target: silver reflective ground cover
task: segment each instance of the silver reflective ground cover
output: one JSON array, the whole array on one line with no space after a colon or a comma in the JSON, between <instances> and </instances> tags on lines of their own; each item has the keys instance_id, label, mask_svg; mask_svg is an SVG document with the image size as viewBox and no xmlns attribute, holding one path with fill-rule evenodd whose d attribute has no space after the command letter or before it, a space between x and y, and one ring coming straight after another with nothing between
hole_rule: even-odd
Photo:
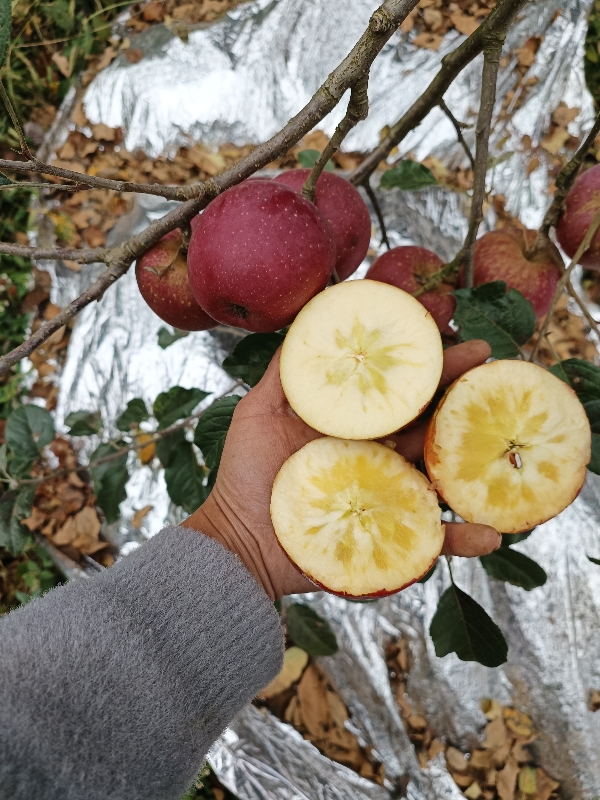
<instances>
[{"instance_id":1,"label":"silver reflective ground cover","mask_svg":"<svg viewBox=\"0 0 600 800\"><path fill-rule=\"evenodd\" d=\"M529 592L489 579L478 561L457 559L454 568L457 584L483 604L509 640L509 663L495 670L460 661L453 655L437 660L427 631L440 595L448 584L447 568L441 564L431 581L375 603L355 604L320 593L300 598L329 620L341 645L338 655L319 660L352 712L352 728L362 743L373 747L386 768L386 789L327 759L293 729L265 712L249 706L216 743L209 758L221 780L243 800L311 800L319 798L381 798L397 796L400 776L408 776L407 796L413 800L462 797L440 755L420 770L391 691L383 654L385 642L401 634L409 638L414 660L407 691L439 734L464 747L475 745L485 721L478 703L487 696L529 712L541 734L534 745L541 765L561 783L565 797L588 798L600 793L600 716L587 710L588 691L600 687L600 571L585 555L600 556L600 483L591 475L579 499L556 519L544 525L516 548L538 560L549 575L545 586ZM272 135L299 109L359 37L377 3L366 0L254 0L212 26L192 31L186 44L158 25L133 40L145 57L136 65L119 57L92 82L84 99L90 120L124 128L126 148L140 147L153 156L195 139L209 144L258 142ZM141 300L132 270L81 316L70 344L57 413L59 422L72 410L101 408L109 430L128 399L141 395L149 404L161 391L177 383L220 393L232 382L218 365L234 340L219 333L194 333L161 351L156 342L161 322ZM581 71L588 1L530 3L508 35L507 50L513 50L534 34L544 38L529 74L539 78L516 113L495 123L491 146L498 161L490 176L496 191L506 195L508 209L530 227L538 226L548 202L549 178L544 164L527 177L528 153L520 141L525 133L538 145L559 102L583 109L568 131L577 136L589 128L594 112ZM436 73L442 56L463 39L452 31L437 52L414 48L400 36L394 37L374 64L369 91L372 114L348 137L347 148L365 150L377 143L380 129L400 116ZM378 192L393 244L413 243L433 248L445 260L454 256L466 230L464 196L436 187L415 193ZM134 470L122 508L124 521L111 533L127 552L142 537L129 524L134 509L150 504L155 508L145 520L144 535L152 535L179 513L170 506L162 477L148 466ZM437 109L402 143L401 150L419 159L432 154L450 165L465 159L449 122ZM444 98L458 119L467 119L478 92L482 60L477 59L452 85ZM158 198L138 197L133 210L111 233L113 243L140 229L172 206ZM54 302L61 304L75 296L94 273L93 268L75 274L57 266ZM514 61L500 73L499 98L515 88ZM343 112L345 102L320 126L330 134ZM485 224L494 227L491 210ZM473 144L473 129L465 133Z\"/></svg>"}]
</instances>

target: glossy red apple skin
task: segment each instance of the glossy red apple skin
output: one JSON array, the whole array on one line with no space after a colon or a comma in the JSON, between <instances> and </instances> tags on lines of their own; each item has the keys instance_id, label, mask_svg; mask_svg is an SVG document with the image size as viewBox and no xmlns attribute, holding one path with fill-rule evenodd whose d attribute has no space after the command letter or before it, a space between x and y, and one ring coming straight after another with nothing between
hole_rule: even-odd
<instances>
[{"instance_id":1,"label":"glossy red apple skin","mask_svg":"<svg viewBox=\"0 0 600 800\"><path fill-rule=\"evenodd\" d=\"M332 226L336 248L336 270L341 281L355 272L367 254L371 235L371 221L368 209L358 190L348 181L333 173L325 171L318 178L315 196L315 204ZM300 194L303 186L311 171L310 169L293 169L282 173L274 180L288 186Z\"/></svg>"},{"instance_id":2,"label":"glossy red apple skin","mask_svg":"<svg viewBox=\"0 0 600 800\"><path fill-rule=\"evenodd\" d=\"M514 228L503 228L485 234L476 241L474 252L474 286L499 280L505 281L508 288L513 288L519 291L532 305L537 319L543 317L549 309L557 284L561 277L560 254L550 242L545 250L530 258L526 257L525 253L535 240L537 231Z\"/></svg>"},{"instance_id":3,"label":"glossy red apple skin","mask_svg":"<svg viewBox=\"0 0 600 800\"><path fill-rule=\"evenodd\" d=\"M600 210L600 163L578 176L575 181L565 200L565 208L556 230L557 238L560 245L569 258L573 258L578 248L583 240L595 214ZM579 260L580 265L590 269L600 269L600 230L594 236L590 247Z\"/></svg>"},{"instance_id":4,"label":"glossy red apple skin","mask_svg":"<svg viewBox=\"0 0 600 800\"><path fill-rule=\"evenodd\" d=\"M153 247L148 250L136 263L136 278L140 292L148 305L162 320L176 328L188 331L206 330L215 327L218 323L203 310L194 297L189 283L187 261L182 245L181 230L175 229L167 234Z\"/></svg>"},{"instance_id":5,"label":"glossy red apple skin","mask_svg":"<svg viewBox=\"0 0 600 800\"><path fill-rule=\"evenodd\" d=\"M428 249L416 246L402 246L389 250L374 261L365 278L388 283L412 294L420 288L432 274L441 270L445 263L434 253ZM456 302L451 293L455 287L449 283L441 283L435 289L425 293L416 298L431 314L440 331L445 330L455 311Z\"/></svg>"},{"instance_id":6,"label":"glossy red apple skin","mask_svg":"<svg viewBox=\"0 0 600 800\"><path fill-rule=\"evenodd\" d=\"M189 280L196 299L207 312L220 322L255 332L272 332L290 324L306 302L325 288L330 279L336 260L334 238L330 225L314 205L287 187L272 181L245 181L226 191L210 203L193 229L188 254Z\"/></svg>"}]
</instances>

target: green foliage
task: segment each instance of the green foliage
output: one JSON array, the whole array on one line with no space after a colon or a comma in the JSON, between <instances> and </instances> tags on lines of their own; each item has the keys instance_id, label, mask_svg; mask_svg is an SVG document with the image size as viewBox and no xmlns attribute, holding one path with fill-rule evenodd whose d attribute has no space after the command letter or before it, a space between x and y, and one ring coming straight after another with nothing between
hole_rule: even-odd
<instances>
[{"instance_id":1,"label":"green foliage","mask_svg":"<svg viewBox=\"0 0 600 800\"><path fill-rule=\"evenodd\" d=\"M11 555L6 549L0 549L0 615L19 604L28 602L61 582L61 577L43 547L39 546L29 539L24 548L22 553L16 556Z\"/></svg>"},{"instance_id":2,"label":"green foliage","mask_svg":"<svg viewBox=\"0 0 600 800\"><path fill-rule=\"evenodd\" d=\"M297 156L299 162L303 168L312 168L315 164L321 155L320 151L312 149L305 149L307 150L300 151ZM329 159L324 168L327 171L333 172L335 168L332 161Z\"/></svg>"},{"instance_id":3,"label":"green foliage","mask_svg":"<svg viewBox=\"0 0 600 800\"><path fill-rule=\"evenodd\" d=\"M596 565L600 565L600 559L595 558L588 555L587 557L590 562L596 564Z\"/></svg>"},{"instance_id":4,"label":"green foliage","mask_svg":"<svg viewBox=\"0 0 600 800\"><path fill-rule=\"evenodd\" d=\"M596 107L599 108L600 98L600 53L598 48L600 41L600 0L595 0L590 9L588 19L588 28L585 43L584 66L584 71L587 87L593 97Z\"/></svg>"},{"instance_id":5,"label":"green foliage","mask_svg":"<svg viewBox=\"0 0 600 800\"><path fill-rule=\"evenodd\" d=\"M384 172L380 182L380 188L388 189L395 188L399 188L405 191L412 191L427 187L438 183L431 170L419 163L408 159L403 159L398 166Z\"/></svg>"},{"instance_id":6,"label":"green foliage","mask_svg":"<svg viewBox=\"0 0 600 800\"><path fill-rule=\"evenodd\" d=\"M591 439L591 459L588 465L588 469L595 474L600 474L600 399L598 400L590 400L584 404L584 409L588 418L592 434Z\"/></svg>"},{"instance_id":7,"label":"green foliage","mask_svg":"<svg viewBox=\"0 0 600 800\"><path fill-rule=\"evenodd\" d=\"M171 451L165 470L165 480L170 498L175 504L180 506L189 513L194 511L206 500L207 490L203 485L204 471L197 460L192 443L184 439L177 444Z\"/></svg>"},{"instance_id":8,"label":"green foliage","mask_svg":"<svg viewBox=\"0 0 600 800\"><path fill-rule=\"evenodd\" d=\"M285 621L288 634L295 644L311 656L322 656L333 655L338 649L336 638L327 621L321 617L308 606L296 603L287 608Z\"/></svg>"},{"instance_id":9,"label":"green foliage","mask_svg":"<svg viewBox=\"0 0 600 800\"><path fill-rule=\"evenodd\" d=\"M5 431L5 437L7 445L15 454L10 469L11 474L20 477L26 472L41 453L42 448L51 442L55 435L55 430L51 415L44 409L34 405L21 406L11 413L7 420Z\"/></svg>"},{"instance_id":10,"label":"green foliage","mask_svg":"<svg viewBox=\"0 0 600 800\"><path fill-rule=\"evenodd\" d=\"M591 401L600 399L600 368L590 362L580 359L572 358L564 360L549 368L550 372L560 379L569 384L576 393L580 401L585 404Z\"/></svg>"},{"instance_id":11,"label":"green foliage","mask_svg":"<svg viewBox=\"0 0 600 800\"><path fill-rule=\"evenodd\" d=\"M196 388L186 389L179 386L175 386L165 392L160 393L155 400L153 407L154 414L159 422L159 430L166 428L179 420L190 416L198 404L208 396L208 393Z\"/></svg>"},{"instance_id":12,"label":"green foliage","mask_svg":"<svg viewBox=\"0 0 600 800\"><path fill-rule=\"evenodd\" d=\"M163 467L167 466L169 462L171 453L176 446L185 440L185 432L183 428L181 428L156 441L156 454L160 461Z\"/></svg>"},{"instance_id":13,"label":"green foliage","mask_svg":"<svg viewBox=\"0 0 600 800\"><path fill-rule=\"evenodd\" d=\"M418 583L425 584L432 577L435 572L437 565L437 559L436 561L430 569L423 577L418 580Z\"/></svg>"},{"instance_id":14,"label":"green foliage","mask_svg":"<svg viewBox=\"0 0 600 800\"><path fill-rule=\"evenodd\" d=\"M459 659L465 661L475 661L489 667L495 667L505 663L508 651L507 644L501 631L481 606L453 583L440 598L437 609L430 626L430 633L437 657L442 657L454 651Z\"/></svg>"},{"instance_id":15,"label":"green foliage","mask_svg":"<svg viewBox=\"0 0 600 800\"><path fill-rule=\"evenodd\" d=\"M69 426L69 434L73 436L84 436L97 434L101 430L102 424L100 411L96 412L76 411L78 412L71 412L65 419L65 424Z\"/></svg>"},{"instance_id":16,"label":"green foliage","mask_svg":"<svg viewBox=\"0 0 600 800\"><path fill-rule=\"evenodd\" d=\"M13 556L22 553L28 541L29 532L22 524L21 520L29 516L35 492L35 488L27 488L14 492L6 492L0 499L0 547L5 547Z\"/></svg>"},{"instance_id":17,"label":"green foliage","mask_svg":"<svg viewBox=\"0 0 600 800\"><path fill-rule=\"evenodd\" d=\"M230 426L235 409L241 398L237 396L228 396L217 401L204 412L197 425L194 436L194 442L202 452L204 463L211 470L218 470L225 442L226 436Z\"/></svg>"},{"instance_id":18,"label":"green foliage","mask_svg":"<svg viewBox=\"0 0 600 800\"><path fill-rule=\"evenodd\" d=\"M149 414L144 400L140 398L134 398L128 402L126 409L119 416L116 421L116 425L119 430L128 433L131 427L137 427L143 421L149 419Z\"/></svg>"},{"instance_id":19,"label":"green foliage","mask_svg":"<svg viewBox=\"0 0 600 800\"><path fill-rule=\"evenodd\" d=\"M255 333L244 337L236 346L231 354L224 359L222 366L232 377L241 379L249 386L255 386L261 379L278 347L283 343L285 336L279 333Z\"/></svg>"},{"instance_id":20,"label":"green foliage","mask_svg":"<svg viewBox=\"0 0 600 800\"><path fill-rule=\"evenodd\" d=\"M533 532L536 528L532 528L531 530L520 533L514 534L502 534L502 547L508 547L513 544L526 540Z\"/></svg>"},{"instance_id":21,"label":"green foliage","mask_svg":"<svg viewBox=\"0 0 600 800\"><path fill-rule=\"evenodd\" d=\"M5 60L9 42L11 30L11 0L0 0L0 67L2 66Z\"/></svg>"},{"instance_id":22,"label":"green foliage","mask_svg":"<svg viewBox=\"0 0 600 800\"><path fill-rule=\"evenodd\" d=\"M102 510L109 525L119 519L119 505L126 497L125 486L129 478L127 467L127 453L125 452L117 457L91 468L91 473L98 504ZM123 446L122 442L101 443L91 456L90 463L95 462L119 452Z\"/></svg>"},{"instance_id":23,"label":"green foliage","mask_svg":"<svg viewBox=\"0 0 600 800\"><path fill-rule=\"evenodd\" d=\"M528 591L546 584L547 575L541 566L525 555L508 547L502 547L496 551L480 558L481 563L488 574L495 579L507 582L513 585L519 586Z\"/></svg>"},{"instance_id":24,"label":"green foliage","mask_svg":"<svg viewBox=\"0 0 600 800\"><path fill-rule=\"evenodd\" d=\"M158 345L164 350L176 341L189 335L189 331L185 331L174 328L172 333L165 327L161 327L158 332L158 338L157 336Z\"/></svg>"},{"instance_id":25,"label":"green foliage","mask_svg":"<svg viewBox=\"0 0 600 800\"><path fill-rule=\"evenodd\" d=\"M506 282L496 281L471 289L460 289L453 292L458 304L453 318L458 327L461 340L483 339L491 346L493 357L500 359L516 358L519 354L521 345L525 344L533 335L535 327L535 316L532 305L516 290L512 288L506 293Z\"/></svg>"}]
</instances>

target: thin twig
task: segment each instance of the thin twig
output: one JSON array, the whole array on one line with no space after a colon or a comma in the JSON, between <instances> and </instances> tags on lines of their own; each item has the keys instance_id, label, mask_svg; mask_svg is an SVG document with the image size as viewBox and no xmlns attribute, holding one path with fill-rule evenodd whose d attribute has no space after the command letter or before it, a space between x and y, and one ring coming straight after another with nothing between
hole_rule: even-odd
<instances>
[{"instance_id":1,"label":"thin twig","mask_svg":"<svg viewBox=\"0 0 600 800\"><path fill-rule=\"evenodd\" d=\"M483 203L484 199L492 118L495 104L497 80L500 58L506 34L506 26L490 33L485 39L480 104L476 128L476 147L472 195L468 231L463 247L464 285L468 288L473 287L473 254L478 230L483 218Z\"/></svg>"},{"instance_id":2,"label":"thin twig","mask_svg":"<svg viewBox=\"0 0 600 800\"><path fill-rule=\"evenodd\" d=\"M564 201L576 178L580 167L591 146L600 130L600 112L596 118L593 126L580 147L559 173L555 180L556 188L552 202L545 215L534 242L527 252L527 258L542 250L547 246L550 229L556 227L563 209Z\"/></svg>"},{"instance_id":3,"label":"thin twig","mask_svg":"<svg viewBox=\"0 0 600 800\"><path fill-rule=\"evenodd\" d=\"M88 264L102 262L106 263L111 251L105 248L83 249L51 248L45 248L0 242L0 254L10 255L41 260L56 260L61 259L73 261L83 264Z\"/></svg>"},{"instance_id":4,"label":"thin twig","mask_svg":"<svg viewBox=\"0 0 600 800\"><path fill-rule=\"evenodd\" d=\"M391 246L387 234L387 232L383 215L379 202L375 193L371 186L368 176L364 183L361 184L370 200L379 224L381 235L381 244L385 244L388 250L389 250Z\"/></svg>"},{"instance_id":5,"label":"thin twig","mask_svg":"<svg viewBox=\"0 0 600 800\"><path fill-rule=\"evenodd\" d=\"M584 301L579 296L572 285L572 284L569 280L566 285L567 291L570 296L577 304L582 312L590 327L594 331L600 341L600 329L597 322L592 315L586 306Z\"/></svg>"},{"instance_id":6,"label":"thin twig","mask_svg":"<svg viewBox=\"0 0 600 800\"><path fill-rule=\"evenodd\" d=\"M352 87L369 69L374 60L400 24L417 4L418 0L386 0L370 17L369 26L352 50L332 72L303 109L274 136L220 175L189 187L176 187L177 195L174 199L188 199L181 206L150 225L146 230L110 251L108 255L109 269L100 276L97 281L53 319L45 323L28 340L0 359L0 376L6 374L12 365L29 355L57 330L72 319L91 302L100 298L109 286L126 273L131 263L168 232L187 223L219 193L249 177L255 172L285 153L327 115L337 104L348 88Z\"/></svg>"},{"instance_id":7,"label":"thin twig","mask_svg":"<svg viewBox=\"0 0 600 800\"><path fill-rule=\"evenodd\" d=\"M427 280L420 288L411 294L416 298L433 289L440 284L453 277L459 271L463 258L463 250L461 249L457 255L451 261L446 264L438 271L431 274Z\"/></svg>"},{"instance_id":8,"label":"thin twig","mask_svg":"<svg viewBox=\"0 0 600 800\"><path fill-rule=\"evenodd\" d=\"M367 72L358 78L357 82L353 85L345 116L338 125L328 143L315 163L307 179L302 188L302 195L313 203L318 179L329 160L340 147L347 134L355 127L358 122L366 119L368 115L368 84L369 74Z\"/></svg>"},{"instance_id":9,"label":"thin twig","mask_svg":"<svg viewBox=\"0 0 600 800\"><path fill-rule=\"evenodd\" d=\"M91 188L87 183L81 184L55 184L42 182L38 183L29 181L25 182L19 182L13 181L9 184L0 185L0 191L22 188L23 189L41 188L59 190L67 192L85 191Z\"/></svg>"},{"instance_id":10,"label":"thin twig","mask_svg":"<svg viewBox=\"0 0 600 800\"><path fill-rule=\"evenodd\" d=\"M470 149L464 137L462 130L465 127L469 127L468 124L459 122L454 116L442 98L438 104L440 108L446 115L454 127L457 134L458 140L462 146L470 162L472 169L475 170L475 161Z\"/></svg>"},{"instance_id":11,"label":"thin twig","mask_svg":"<svg viewBox=\"0 0 600 800\"><path fill-rule=\"evenodd\" d=\"M533 349L529 360L532 362L537 355L541 342L546 335L550 320L554 312L557 303L567 283L574 268L578 263L583 254L587 251L595 234L600 226L600 210L595 214L589 227L581 243L569 265L565 270L558 283L549 308L541 328L535 345Z\"/></svg>"},{"instance_id":12,"label":"thin twig","mask_svg":"<svg viewBox=\"0 0 600 800\"><path fill-rule=\"evenodd\" d=\"M391 126L387 134L373 151L356 169L350 177L351 182L355 184L363 184L365 178L371 175L377 167L405 137L411 131L420 124L430 111L438 105L452 82L471 61L482 52L487 37L496 30L507 27L522 7L526 4L527 0L500 0L490 14L477 29L455 50L442 59L442 66L423 94L419 97L397 123Z\"/></svg>"},{"instance_id":13,"label":"thin twig","mask_svg":"<svg viewBox=\"0 0 600 800\"><path fill-rule=\"evenodd\" d=\"M21 125L18 115L11 102L2 82L0 80L0 96L6 107L20 142L22 155L26 158L31 159L34 157L29 149L24 132Z\"/></svg>"}]
</instances>

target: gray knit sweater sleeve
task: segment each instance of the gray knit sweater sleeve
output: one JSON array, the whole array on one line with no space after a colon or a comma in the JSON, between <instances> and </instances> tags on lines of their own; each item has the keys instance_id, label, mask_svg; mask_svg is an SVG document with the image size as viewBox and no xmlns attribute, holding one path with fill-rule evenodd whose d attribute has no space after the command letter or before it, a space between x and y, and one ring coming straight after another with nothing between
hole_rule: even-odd
<instances>
[{"instance_id":1,"label":"gray knit sweater sleeve","mask_svg":"<svg viewBox=\"0 0 600 800\"><path fill-rule=\"evenodd\" d=\"M236 713L280 671L283 653L283 634L275 607L238 558L215 541L188 528L168 528L98 577L67 584L0 620L0 800L178 800L192 782L210 746Z\"/></svg>"}]
</instances>

